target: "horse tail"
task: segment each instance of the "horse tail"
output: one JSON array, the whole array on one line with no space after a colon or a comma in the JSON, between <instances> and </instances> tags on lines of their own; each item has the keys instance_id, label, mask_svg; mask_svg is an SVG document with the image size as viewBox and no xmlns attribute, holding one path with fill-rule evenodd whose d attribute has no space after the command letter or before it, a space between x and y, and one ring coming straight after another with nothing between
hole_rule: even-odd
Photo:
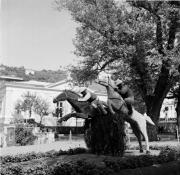
<instances>
[{"instance_id":1,"label":"horse tail","mask_svg":"<svg viewBox=\"0 0 180 175\"><path fill-rule=\"evenodd\" d=\"M145 119L149 124L154 125L155 125L155 124L149 116L147 116L146 112L144 115Z\"/></svg>"}]
</instances>

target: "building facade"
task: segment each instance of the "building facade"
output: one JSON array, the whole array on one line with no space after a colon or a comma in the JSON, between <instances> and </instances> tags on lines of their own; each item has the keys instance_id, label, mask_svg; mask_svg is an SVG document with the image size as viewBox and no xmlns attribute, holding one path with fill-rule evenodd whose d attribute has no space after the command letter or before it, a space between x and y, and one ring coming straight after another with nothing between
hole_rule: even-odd
<instances>
[{"instance_id":1,"label":"building facade","mask_svg":"<svg viewBox=\"0 0 180 175\"><path fill-rule=\"evenodd\" d=\"M29 93L33 95L37 96L44 100L48 103L49 107L50 114L44 117L42 123L47 126L57 126L57 117L52 116L57 107L57 104L53 104L53 99L65 89L69 89L70 85L69 79L65 80L55 83L42 82L34 81L23 81L22 79L13 77L14 78L8 77L0 77L0 134L2 139L4 134L9 135L11 141L11 137L13 129L12 120L13 122L15 111L15 107L19 100L23 100L23 95ZM174 99L165 99L160 113L160 126L167 126L167 123L173 123L173 127L176 120L175 103ZM95 83L89 83L88 88L95 92L98 96L100 100L106 101L107 99L106 89L102 86ZM63 101L58 104L58 107L62 109L62 116L72 112L73 110L71 106L67 101ZM72 118L67 121L62 123L63 126L83 126L84 121L85 120L81 119ZM32 113L31 118L35 119L35 121L39 122L41 117L34 113ZM28 113L23 113L24 120L29 118Z\"/></svg>"},{"instance_id":2,"label":"building facade","mask_svg":"<svg viewBox=\"0 0 180 175\"><path fill-rule=\"evenodd\" d=\"M26 81L23 81L19 82L5 82L1 83L0 88L0 124L10 124L13 119L13 117L15 113L15 107L18 101L23 100L23 95L27 94L27 93L40 97L46 101L49 105L49 110L51 111L49 117L56 119L58 119L52 116L52 113L54 113L57 106L53 103L53 99L65 89L67 89L69 85L67 81L63 81L56 83L50 83L33 81L29 81L25 82ZM65 115L71 112L72 112L72 108L68 102L65 101L60 103L60 107L62 107L63 115ZM76 120L73 118L64 123L63 125L68 126L76 126L74 125L78 123L74 121ZM105 100L106 98L105 94L100 94L99 92L100 99ZM34 113L33 113L31 117L38 121L38 116ZM23 113L24 118L28 119L28 115L27 113ZM82 123L81 124L78 122L80 126Z\"/></svg>"}]
</instances>

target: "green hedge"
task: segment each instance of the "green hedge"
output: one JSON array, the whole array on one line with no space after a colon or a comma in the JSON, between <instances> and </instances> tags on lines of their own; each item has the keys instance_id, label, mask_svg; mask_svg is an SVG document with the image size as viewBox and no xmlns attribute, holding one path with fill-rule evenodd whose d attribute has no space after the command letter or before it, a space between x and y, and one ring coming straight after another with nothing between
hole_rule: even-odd
<instances>
[{"instance_id":1,"label":"green hedge","mask_svg":"<svg viewBox=\"0 0 180 175\"><path fill-rule=\"evenodd\" d=\"M70 149L66 151L61 150L57 151L51 151L44 153L36 153L34 152L25 154L21 154L13 156L12 155L2 156L0 158L0 164L13 163L23 162L35 159L37 159L45 157L54 157L62 155L72 155L76 154L87 153L88 151L87 149L83 148L82 148L78 147L80 148Z\"/></svg>"},{"instance_id":2,"label":"green hedge","mask_svg":"<svg viewBox=\"0 0 180 175\"><path fill-rule=\"evenodd\" d=\"M109 160L105 158L104 159L100 164L90 163L88 162L84 159L73 162L66 163L58 162L54 165L50 167L49 167L43 162L39 162L34 165L30 167L25 166L24 167L22 163L7 163L9 159L4 159L4 163L2 163L2 167L0 171L0 175L106 175L116 173L126 169L133 169L141 167L145 167L150 166L154 164L160 164L172 161L177 161L180 157L180 153L179 149L172 149L168 147L166 147L160 152L159 156L151 155L129 156L130 157L111 159ZM45 153L44 156L57 156L65 154L69 154L69 155L82 153L86 149L77 149L73 150L71 149L70 151L64 152ZM26 159L21 159L23 158L17 159L17 156L16 159L11 159L11 162L16 161L14 160L21 161L26 161ZM31 159L29 159L29 160L36 158L35 154L31 154ZM41 156L39 155L41 158L43 154ZM27 155L23 157L27 157Z\"/></svg>"},{"instance_id":3,"label":"green hedge","mask_svg":"<svg viewBox=\"0 0 180 175\"><path fill-rule=\"evenodd\" d=\"M173 149L180 150L180 146L173 146L165 145L161 146L157 145L151 145L149 146L150 150L160 150L169 149ZM139 150L139 146L135 145L136 146L128 146L128 148L126 149L131 150ZM146 148L146 147L144 144L143 147L144 151Z\"/></svg>"},{"instance_id":4,"label":"green hedge","mask_svg":"<svg viewBox=\"0 0 180 175\"><path fill-rule=\"evenodd\" d=\"M28 128L23 125L17 125L15 129L15 142L20 145L23 146L28 145L32 145L37 138L37 136L34 136L32 132L32 128Z\"/></svg>"}]
</instances>

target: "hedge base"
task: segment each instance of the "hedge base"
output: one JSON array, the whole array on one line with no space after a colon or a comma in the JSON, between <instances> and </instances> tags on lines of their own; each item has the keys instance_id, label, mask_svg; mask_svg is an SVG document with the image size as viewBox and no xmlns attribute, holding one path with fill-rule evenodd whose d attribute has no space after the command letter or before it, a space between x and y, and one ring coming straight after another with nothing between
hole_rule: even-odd
<instances>
[{"instance_id":1,"label":"hedge base","mask_svg":"<svg viewBox=\"0 0 180 175\"><path fill-rule=\"evenodd\" d=\"M103 154L123 156L125 149L125 139L124 126L124 122L122 119L122 117L117 114L113 115L109 114L105 115L94 115L97 116L89 120L89 119L85 121L85 141L88 148L90 149L91 153L99 154Z\"/></svg>"}]
</instances>

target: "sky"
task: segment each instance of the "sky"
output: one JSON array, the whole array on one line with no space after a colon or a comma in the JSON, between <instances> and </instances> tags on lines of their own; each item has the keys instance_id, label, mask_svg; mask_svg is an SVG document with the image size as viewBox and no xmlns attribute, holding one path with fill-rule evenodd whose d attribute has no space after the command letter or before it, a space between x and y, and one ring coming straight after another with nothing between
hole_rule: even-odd
<instances>
[{"instance_id":1,"label":"sky","mask_svg":"<svg viewBox=\"0 0 180 175\"><path fill-rule=\"evenodd\" d=\"M59 12L53 8L53 0L1 0L1 6L0 17L1 15L0 27L1 31L0 36L0 47L3 49L0 49L0 63L8 66L12 66L17 67L24 66L25 68L37 70L47 69L56 70L61 67L65 67L71 64L76 64L78 58L72 53L75 49L72 42L73 38L75 38L75 30L77 25L71 18L70 14L66 11Z\"/></svg>"}]
</instances>

